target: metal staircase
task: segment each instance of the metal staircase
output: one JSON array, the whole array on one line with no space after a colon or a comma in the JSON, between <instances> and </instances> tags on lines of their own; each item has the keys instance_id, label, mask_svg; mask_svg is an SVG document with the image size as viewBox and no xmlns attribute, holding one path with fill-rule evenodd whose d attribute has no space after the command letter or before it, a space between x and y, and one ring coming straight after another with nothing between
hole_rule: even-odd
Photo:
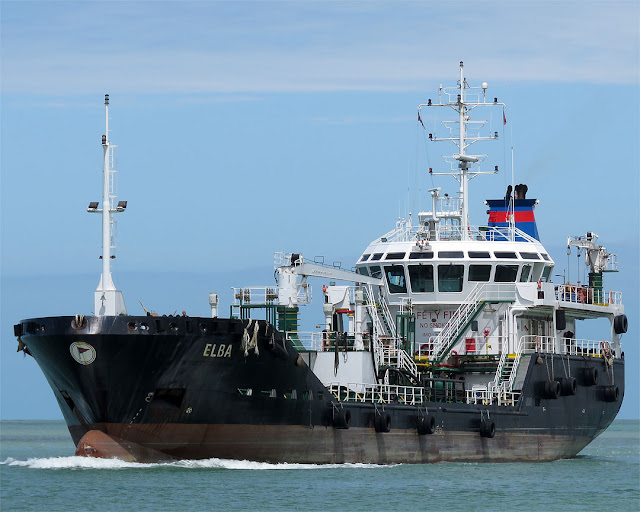
<instances>
[{"instance_id":1,"label":"metal staircase","mask_svg":"<svg viewBox=\"0 0 640 512\"><path fill-rule=\"evenodd\" d=\"M508 393L513 391L513 387L516 377L522 355L523 341L521 338L516 346L514 354L508 354L506 351L501 353L501 355L493 382L490 387L492 391L499 393Z\"/></svg>"},{"instance_id":2,"label":"metal staircase","mask_svg":"<svg viewBox=\"0 0 640 512\"><path fill-rule=\"evenodd\" d=\"M364 289L367 309L374 325L374 333L373 338L375 359L378 371L383 367L390 367L397 368L409 373L417 379L419 373L416 364L407 352L396 345L398 344L396 329L386 301L383 296L379 296L379 302L376 302L374 293L371 285L367 285ZM385 345L382 340L388 340L389 343Z\"/></svg>"},{"instance_id":3,"label":"metal staircase","mask_svg":"<svg viewBox=\"0 0 640 512\"><path fill-rule=\"evenodd\" d=\"M486 302L511 302L515 301L515 285L510 283L506 285L490 284L485 284L477 283L453 315L442 331L437 336L433 338L433 348L431 352L431 360L436 363L440 363L445 359L471 323L481 311Z\"/></svg>"}]
</instances>

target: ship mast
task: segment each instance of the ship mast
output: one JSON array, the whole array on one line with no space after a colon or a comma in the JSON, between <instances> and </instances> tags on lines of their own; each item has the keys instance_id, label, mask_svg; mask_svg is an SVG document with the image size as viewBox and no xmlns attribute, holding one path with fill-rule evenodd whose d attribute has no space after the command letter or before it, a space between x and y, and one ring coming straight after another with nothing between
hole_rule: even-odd
<instances>
[{"instance_id":1,"label":"ship mast","mask_svg":"<svg viewBox=\"0 0 640 512\"><path fill-rule=\"evenodd\" d=\"M116 198L115 181L116 170L114 166L114 151L116 147L109 142L109 95L105 94L105 135L102 135L103 159L103 182L102 209L98 209L98 202L91 202L87 211L94 213L102 213L102 271L100 281L94 295L94 314L100 316L115 316L127 313L122 292L116 289L112 277L110 263L115 256L111 254L111 249L115 249L115 218L113 214L125 211L127 205L127 201L119 201L114 208Z\"/></svg>"},{"instance_id":2,"label":"ship mast","mask_svg":"<svg viewBox=\"0 0 640 512\"><path fill-rule=\"evenodd\" d=\"M485 125L487 121L471 121L469 113L474 109L480 106L499 106L505 107L505 103L499 103L496 98L491 102L486 102L486 91L488 86L485 81L481 87L470 87L464 76L463 62L460 60L460 78L458 84L455 88L444 88L440 86L438 96L438 103L433 103L430 98L427 104L418 105L419 112L424 107L450 107L458 113L458 121L443 121L442 123L449 131L449 137L438 137L434 134L429 133L429 139L433 141L450 141L458 147L458 153L442 157L451 164L451 170L447 172L429 172L434 175L452 175L459 183L461 239L465 240L469 239L470 228L468 210L468 200L469 196L468 185L469 180L481 174L494 174L499 171L497 165L492 171L480 171L478 167L472 169L473 165L483 161L487 155L473 155L467 154L467 148L476 142L483 140L492 140L498 138L498 132L491 133L487 136L481 136L480 131ZM443 94L448 98L443 103ZM456 127L458 132L456 137Z\"/></svg>"}]
</instances>

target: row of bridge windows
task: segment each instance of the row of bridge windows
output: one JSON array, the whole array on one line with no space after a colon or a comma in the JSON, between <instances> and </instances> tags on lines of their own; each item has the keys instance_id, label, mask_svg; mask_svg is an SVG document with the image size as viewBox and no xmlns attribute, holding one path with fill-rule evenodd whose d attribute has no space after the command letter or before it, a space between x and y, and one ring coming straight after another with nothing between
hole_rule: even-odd
<instances>
[{"instance_id":1,"label":"row of bridge windows","mask_svg":"<svg viewBox=\"0 0 640 512\"><path fill-rule=\"evenodd\" d=\"M538 260L543 259L550 262L550 257L545 253L539 254L536 252L521 252L517 253L514 251L496 251L492 254L499 259L518 259L518 254L521 259L530 260ZM358 262L386 260L402 260L407 259L407 252L390 252L385 254L384 253L364 254ZM413 260L433 259L437 254L432 251L409 252L408 259ZM465 251L438 251L437 258L451 259L452 258L465 258ZM488 251L467 251L467 256L472 259L491 259L492 253Z\"/></svg>"},{"instance_id":2,"label":"row of bridge windows","mask_svg":"<svg viewBox=\"0 0 640 512\"><path fill-rule=\"evenodd\" d=\"M532 273L533 266L526 264L521 266L502 264L495 265L485 264L470 264L467 269L464 265L446 264L435 265L427 264L407 265L410 289L412 293L425 293L434 292L436 284L439 292L462 292L464 284L466 271L466 280L472 282L488 282L492 281L497 283L524 282L536 279L548 280L552 269L550 265L545 266L541 276L536 277ZM408 293L408 288L404 265L387 265L383 267L376 265L359 266L357 270L364 275L369 275L376 278L381 278L384 271L390 293Z\"/></svg>"}]
</instances>

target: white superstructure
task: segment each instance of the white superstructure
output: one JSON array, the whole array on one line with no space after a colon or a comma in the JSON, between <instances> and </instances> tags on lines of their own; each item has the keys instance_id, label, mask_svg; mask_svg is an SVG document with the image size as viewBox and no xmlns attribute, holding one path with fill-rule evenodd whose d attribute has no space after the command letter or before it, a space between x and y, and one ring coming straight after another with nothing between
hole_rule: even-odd
<instances>
[{"instance_id":1,"label":"white superstructure","mask_svg":"<svg viewBox=\"0 0 640 512\"><path fill-rule=\"evenodd\" d=\"M468 153L469 147L478 141L498 139L498 132L489 133L486 121L472 121L470 113L478 107L505 108L496 98L486 102L487 83L476 89L467 84L460 61L460 80L455 88L440 88L437 103L430 100L417 108L438 107L452 108L458 115L457 120L442 122L449 135L443 138L429 133L429 140L454 143L458 151L443 158L452 165L448 172L429 172L434 175L451 175L460 183L457 196L441 195L439 187L430 190L432 210L419 213L416 225L411 218L398 220L394 229L372 241L351 271L305 260L302 254L277 253L275 261L277 287L260 289L235 289L236 303L232 306L241 318L247 318L258 304L264 304L272 314L270 318L298 349L321 381L339 397L351 400L385 400L384 396L401 396L406 403L420 403L431 386L450 386L458 400L460 392L467 402L496 401L501 405L515 405L525 376L519 371L521 358L534 354L559 354L621 357L620 335L627 331L621 293L603 289L602 272L618 270L615 257L596 244L597 234L569 239L568 246L584 250L591 268L588 285L552 284L554 262L539 239L533 210L538 203L536 199L526 199L527 185L509 186L504 199L487 200L489 219L487 225L473 226L468 218L469 180L479 175L498 172L497 165L487 171L479 168L486 155ZM297 325L298 305L311 303L310 277L325 279L322 296L324 320L321 332L301 332ZM577 321L600 317L609 319L612 333L608 340L576 338Z\"/></svg>"}]
</instances>

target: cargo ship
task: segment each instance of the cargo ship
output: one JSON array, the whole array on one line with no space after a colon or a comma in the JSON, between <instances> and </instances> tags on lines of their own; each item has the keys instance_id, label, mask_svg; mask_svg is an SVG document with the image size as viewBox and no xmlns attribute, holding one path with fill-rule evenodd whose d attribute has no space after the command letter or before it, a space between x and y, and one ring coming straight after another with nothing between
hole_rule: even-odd
<instances>
[{"instance_id":1,"label":"cargo ship","mask_svg":"<svg viewBox=\"0 0 640 512\"><path fill-rule=\"evenodd\" d=\"M620 339L628 329L621 293L604 288L603 275L618 270L617 257L600 244L594 232L568 238L567 251L579 251L589 268L589 284L552 283L554 262L540 240L534 213L538 200L527 198L528 185L512 183L502 198L485 201L489 220L481 227L469 222L469 180L499 171L497 166L481 167L487 156L468 153L473 143L498 139L498 132L486 131L488 124L470 117L484 109L494 109L506 124L505 104L487 96L488 85L469 86L462 61L457 86L438 88L438 98L418 106L419 126L426 109L453 112L454 120L441 122L441 134L424 132L428 143L453 143L456 153L444 156L444 171L428 170L431 175L452 175L460 185L456 195L441 194L441 188L429 189L431 209L398 221L392 230L371 241L351 270L304 257L302 253L277 253L274 258L275 282L265 287L235 287L228 319L219 316L218 295L210 293L211 316L128 314L122 292L115 287L111 267L115 217L128 207L114 195L113 146L109 139L109 98L106 94L102 207L93 201L87 211L102 216L102 271L91 314L23 319L13 327L19 350L35 358L59 403L78 455L145 462L166 460L220 458L284 463L397 463L550 461L574 456L609 426L620 409L624 393L624 356ZM300 330L300 307L313 304L311 280L322 284L317 332ZM586 320L597 318L608 320L609 334L604 340L592 335Z\"/></svg>"}]
</instances>

